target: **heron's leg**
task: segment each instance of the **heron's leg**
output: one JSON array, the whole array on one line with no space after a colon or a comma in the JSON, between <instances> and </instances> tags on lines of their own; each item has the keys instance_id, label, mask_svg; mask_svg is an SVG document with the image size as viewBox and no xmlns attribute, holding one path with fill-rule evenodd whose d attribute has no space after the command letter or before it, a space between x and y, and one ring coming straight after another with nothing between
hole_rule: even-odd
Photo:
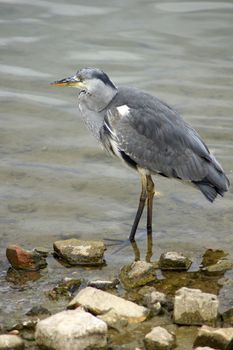
<instances>
[{"instance_id":1,"label":"heron's leg","mask_svg":"<svg viewBox=\"0 0 233 350\"><path fill-rule=\"evenodd\" d=\"M146 199L147 199L147 179L145 175L141 175L141 182L142 188L141 192L140 199L137 212L135 218L131 231L129 238L129 239L131 242L135 241L135 236L138 225L144 208Z\"/></svg>"},{"instance_id":2,"label":"heron's leg","mask_svg":"<svg viewBox=\"0 0 233 350\"><path fill-rule=\"evenodd\" d=\"M153 206L154 188L154 184L152 179L150 175L146 175L147 185L146 183L147 195L147 235L151 235L152 233L152 214Z\"/></svg>"}]
</instances>

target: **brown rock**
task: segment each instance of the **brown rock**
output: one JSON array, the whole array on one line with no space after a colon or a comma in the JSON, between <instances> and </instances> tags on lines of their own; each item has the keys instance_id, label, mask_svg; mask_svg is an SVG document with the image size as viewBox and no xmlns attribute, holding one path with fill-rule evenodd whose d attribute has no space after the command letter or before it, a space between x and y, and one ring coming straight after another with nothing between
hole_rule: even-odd
<instances>
[{"instance_id":1,"label":"brown rock","mask_svg":"<svg viewBox=\"0 0 233 350\"><path fill-rule=\"evenodd\" d=\"M224 350L229 349L229 345L232 340L233 342L233 328L214 328L207 326L202 326L198 331L197 337L196 338L194 344L195 347L200 346L209 346L214 348L215 349Z\"/></svg>"},{"instance_id":2,"label":"brown rock","mask_svg":"<svg viewBox=\"0 0 233 350\"><path fill-rule=\"evenodd\" d=\"M16 245L9 245L6 250L6 255L9 262L12 266L15 269L31 271L36 271L42 268L46 267L47 264L45 258L41 256L41 255L34 251L33 252L25 250L21 247Z\"/></svg>"}]
</instances>

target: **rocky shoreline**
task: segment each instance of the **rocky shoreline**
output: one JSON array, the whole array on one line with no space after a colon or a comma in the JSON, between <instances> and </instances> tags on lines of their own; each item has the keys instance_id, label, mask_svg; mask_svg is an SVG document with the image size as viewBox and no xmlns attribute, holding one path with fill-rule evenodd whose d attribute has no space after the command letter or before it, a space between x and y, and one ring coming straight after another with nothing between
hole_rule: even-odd
<instances>
[{"instance_id":1,"label":"rocky shoreline","mask_svg":"<svg viewBox=\"0 0 233 350\"><path fill-rule=\"evenodd\" d=\"M207 350L233 350L233 308L223 313L219 313L219 300L217 296L220 286L218 282L227 270L232 269L232 263L222 251L209 249L204 254L201 265L198 271L189 271L192 261L182 254L175 252L167 252L162 254L158 262L143 261L139 260L122 267L117 277L111 280L95 280L85 281L73 278L66 278L45 293L52 304L61 298L67 299L66 308L54 314L42 306L36 305L29 310L22 321L9 327L9 325L0 324L0 350L15 349L26 349L77 350L91 349L166 350L179 349L186 342L185 333L192 332L192 342L188 342L186 349ZM42 247L29 251L15 245L7 246L6 255L11 266L8 272L9 283L14 281L14 271L26 271L30 273L35 273L47 266L46 258L50 254L64 263L77 266L105 266L106 262L104 256L106 245L101 241L85 241L74 239L55 241L52 252Z\"/></svg>"}]
</instances>

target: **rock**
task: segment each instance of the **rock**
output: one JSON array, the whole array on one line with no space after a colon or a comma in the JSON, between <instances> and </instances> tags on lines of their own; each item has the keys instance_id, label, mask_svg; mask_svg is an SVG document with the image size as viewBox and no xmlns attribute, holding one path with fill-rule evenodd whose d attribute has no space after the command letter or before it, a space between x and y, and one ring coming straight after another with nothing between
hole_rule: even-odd
<instances>
[{"instance_id":1,"label":"rock","mask_svg":"<svg viewBox=\"0 0 233 350\"><path fill-rule=\"evenodd\" d=\"M202 271L207 275L219 275L223 274L228 270L232 269L233 265L233 263L230 261L226 259L220 259L216 264L207 266L207 267L202 268Z\"/></svg>"},{"instance_id":2,"label":"rock","mask_svg":"<svg viewBox=\"0 0 233 350\"><path fill-rule=\"evenodd\" d=\"M54 242L53 246L56 254L61 258L62 258L72 265L103 265L105 262L103 256L106 249L105 244L101 241L88 241L73 239L66 240L62 240Z\"/></svg>"},{"instance_id":3,"label":"rock","mask_svg":"<svg viewBox=\"0 0 233 350\"><path fill-rule=\"evenodd\" d=\"M45 268L47 265L45 258L41 256L41 255L34 251L29 251L25 250L21 247L16 245L9 245L6 250L6 255L9 262L12 266L13 268L18 270L18 269L30 271L36 271L42 268Z\"/></svg>"},{"instance_id":4,"label":"rock","mask_svg":"<svg viewBox=\"0 0 233 350\"><path fill-rule=\"evenodd\" d=\"M106 323L107 323L108 327L115 329L120 332L122 328L126 327L128 324L128 322L126 318L119 316L115 311L111 309L111 310L102 315L98 316L98 318L102 320Z\"/></svg>"},{"instance_id":5,"label":"rock","mask_svg":"<svg viewBox=\"0 0 233 350\"><path fill-rule=\"evenodd\" d=\"M140 261L140 260L132 263L121 268L120 275L120 279L125 288L130 289L130 288L134 288L145 285L146 284L153 281L157 278L155 273L155 269L152 263L149 263L145 261Z\"/></svg>"},{"instance_id":6,"label":"rock","mask_svg":"<svg viewBox=\"0 0 233 350\"><path fill-rule=\"evenodd\" d=\"M96 280L90 281L87 283L87 287L88 286L103 290L113 289L121 282L117 279L112 280L114 281L106 280Z\"/></svg>"},{"instance_id":7,"label":"rock","mask_svg":"<svg viewBox=\"0 0 233 350\"><path fill-rule=\"evenodd\" d=\"M60 283L47 293L48 297L53 300L57 300L62 297L69 298L70 298L76 293L80 286L82 282L80 279L66 278L64 278L64 280L60 282Z\"/></svg>"},{"instance_id":8,"label":"rock","mask_svg":"<svg viewBox=\"0 0 233 350\"><path fill-rule=\"evenodd\" d=\"M176 344L175 337L174 335L168 332L165 328L159 326L153 328L150 333L148 333L145 337L144 342L146 350L170 350L174 348Z\"/></svg>"},{"instance_id":9,"label":"rock","mask_svg":"<svg viewBox=\"0 0 233 350\"><path fill-rule=\"evenodd\" d=\"M202 261L201 263L201 267L205 267L217 264L218 261L221 260L227 256L227 254L222 250L207 249L203 255Z\"/></svg>"},{"instance_id":10,"label":"rock","mask_svg":"<svg viewBox=\"0 0 233 350\"><path fill-rule=\"evenodd\" d=\"M193 350L217 350L209 347L208 347L198 347Z\"/></svg>"},{"instance_id":11,"label":"rock","mask_svg":"<svg viewBox=\"0 0 233 350\"><path fill-rule=\"evenodd\" d=\"M43 247L37 247L33 249L35 250L34 251L38 253L44 257L47 258L50 253L50 249Z\"/></svg>"},{"instance_id":12,"label":"rock","mask_svg":"<svg viewBox=\"0 0 233 350\"><path fill-rule=\"evenodd\" d=\"M183 254L175 252L166 252L161 255L159 261L159 268L162 270L188 270L191 265L192 261L187 257L186 258Z\"/></svg>"},{"instance_id":13,"label":"rock","mask_svg":"<svg viewBox=\"0 0 233 350\"><path fill-rule=\"evenodd\" d=\"M147 307L153 310L156 307L157 310L157 303L160 303L161 306L169 311L173 310L173 304L174 304L171 298L168 298L164 293L157 291L154 287L150 287L146 286L142 288L141 288L138 293L140 295L142 295L142 304Z\"/></svg>"},{"instance_id":14,"label":"rock","mask_svg":"<svg viewBox=\"0 0 233 350\"><path fill-rule=\"evenodd\" d=\"M51 350L68 350L73 349L73 350L96 349L100 349L106 346L107 342L107 326L105 322L79 308L75 310L67 310L53 315L39 322L36 327L35 339L38 345L44 347L48 348Z\"/></svg>"},{"instance_id":15,"label":"rock","mask_svg":"<svg viewBox=\"0 0 233 350\"><path fill-rule=\"evenodd\" d=\"M16 335L2 334L4 335L0 335L0 350L21 350L25 348L24 343L22 339L18 336Z\"/></svg>"},{"instance_id":16,"label":"rock","mask_svg":"<svg viewBox=\"0 0 233 350\"><path fill-rule=\"evenodd\" d=\"M205 323L211 325L215 325L217 320L219 302L217 296L213 294L205 293L198 289L191 289L184 287L177 291L175 295L174 310L174 323L182 325L201 325Z\"/></svg>"},{"instance_id":17,"label":"rock","mask_svg":"<svg viewBox=\"0 0 233 350\"><path fill-rule=\"evenodd\" d=\"M35 306L30 309L26 314L28 316L32 316L47 315L51 315L51 312L47 309L42 306L38 305L40 306Z\"/></svg>"},{"instance_id":18,"label":"rock","mask_svg":"<svg viewBox=\"0 0 233 350\"><path fill-rule=\"evenodd\" d=\"M233 308L232 308L228 310L223 313L222 312L223 323L224 321L224 326L233 326Z\"/></svg>"},{"instance_id":19,"label":"rock","mask_svg":"<svg viewBox=\"0 0 233 350\"><path fill-rule=\"evenodd\" d=\"M39 269L38 271L16 270L15 268L11 267L9 267L8 271L7 269L6 279L7 281L16 285L24 285L32 281L36 281L42 277L42 276Z\"/></svg>"},{"instance_id":20,"label":"rock","mask_svg":"<svg viewBox=\"0 0 233 350\"><path fill-rule=\"evenodd\" d=\"M149 313L148 309L142 306L140 306L132 302L126 300L120 297L116 296L104 291L91 287L87 287L82 289L69 304L67 308L73 308L81 305L86 309L96 315L100 315L106 313L112 309L120 318L125 318L130 323L136 323L144 321L147 317Z\"/></svg>"},{"instance_id":21,"label":"rock","mask_svg":"<svg viewBox=\"0 0 233 350\"><path fill-rule=\"evenodd\" d=\"M233 328L214 328L203 325L198 331L197 337L196 338L194 344L195 347L200 346L209 346L215 348L213 349L225 350L233 339Z\"/></svg>"}]
</instances>

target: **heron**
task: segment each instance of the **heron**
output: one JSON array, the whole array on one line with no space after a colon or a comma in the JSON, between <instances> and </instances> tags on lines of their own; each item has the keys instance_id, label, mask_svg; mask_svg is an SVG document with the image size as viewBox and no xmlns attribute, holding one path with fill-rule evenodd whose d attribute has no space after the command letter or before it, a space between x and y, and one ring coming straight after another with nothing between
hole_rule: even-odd
<instances>
[{"instance_id":1,"label":"heron","mask_svg":"<svg viewBox=\"0 0 233 350\"><path fill-rule=\"evenodd\" d=\"M135 242L135 236L146 202L147 204L147 236L152 235L152 215L153 201L155 190L152 175L158 175L168 178L172 178L194 186L212 203L218 195L223 196L229 187L230 183L222 167L208 148L195 129L190 126L179 114L179 113L157 97L133 87L121 86L116 86L105 72L96 68L81 68L75 75L54 82L50 85L78 88L78 106L80 114L88 128L102 145L110 154L119 158L131 168L139 173L141 181L141 192L138 207L129 237L130 242Z\"/></svg>"}]
</instances>

